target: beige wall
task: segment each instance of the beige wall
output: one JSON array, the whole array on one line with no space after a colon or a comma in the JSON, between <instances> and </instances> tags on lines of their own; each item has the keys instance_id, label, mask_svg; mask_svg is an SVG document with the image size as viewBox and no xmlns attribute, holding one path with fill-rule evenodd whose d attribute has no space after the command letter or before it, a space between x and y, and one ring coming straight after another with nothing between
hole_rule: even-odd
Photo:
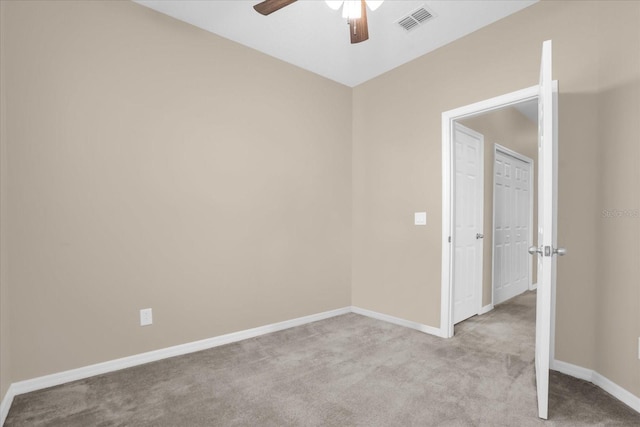
<instances>
[{"instance_id":1,"label":"beige wall","mask_svg":"<svg viewBox=\"0 0 640 427\"><path fill-rule=\"evenodd\" d=\"M622 106L634 99L632 94L609 93L602 84L605 77L622 67L627 78L637 82L639 77L638 2L592 2L558 1L542 2L364 84L354 88L353 243L352 298L355 305L438 327L440 314L441 244L441 112L537 84L541 45L545 39L554 39L554 78L560 81L559 116L559 240L571 253L558 263L556 358L607 374L611 380L640 395L637 353L639 299L637 292L637 255L637 220L626 240L598 239L601 223L600 179L608 167L601 165L602 150L615 137L621 149L617 156L627 158L629 176L637 166L637 120L629 119L626 125L608 133L613 124L600 123L602 104L606 97L612 105ZM606 178L610 185L619 189L619 204L634 204L629 198L634 181L613 173ZM601 253L609 251L608 258L620 252L629 270L612 272L619 261L601 263ZM428 227L412 226L412 211L427 210ZM598 330L606 325L608 348L603 347ZM623 296L612 296L612 291L625 295L624 310L617 311ZM621 55L609 54L613 46ZM613 157L609 169L617 168ZM605 61L612 61L605 67L598 66Z\"/></svg>"},{"instance_id":2,"label":"beige wall","mask_svg":"<svg viewBox=\"0 0 640 427\"><path fill-rule=\"evenodd\" d=\"M350 305L351 141L351 89L130 2L26 2L3 4L6 15L2 33L6 49L2 63L6 101L8 169L8 222L7 239L11 294L11 380L16 381ZM154 326L139 327L139 309L153 307Z\"/></svg>"},{"instance_id":3,"label":"beige wall","mask_svg":"<svg viewBox=\"0 0 640 427\"><path fill-rule=\"evenodd\" d=\"M493 241L493 193L494 151L496 143L530 158L534 162L531 178L533 182L533 222L532 231L537 229L537 125L528 119L516 109L511 107L494 111L478 116L460 121L461 124L481 133L484 137L484 200L483 223L483 277L482 281L483 289L482 305L486 306L492 303L492 273L493 253L492 249ZM531 258L532 283L536 284L537 271L534 257ZM534 242L538 239L534 235Z\"/></svg>"},{"instance_id":4,"label":"beige wall","mask_svg":"<svg viewBox=\"0 0 640 427\"><path fill-rule=\"evenodd\" d=\"M613 9L602 8L601 26L608 28L600 42L601 60L599 66L600 91L597 96L599 117L598 137L600 141L598 152L600 160L600 197L596 214L599 226L598 283L597 371L638 395L640 391L640 362L638 358L638 338L640 334L640 119L640 14L640 2L634 2L626 6L625 13L613 13Z\"/></svg>"},{"instance_id":5,"label":"beige wall","mask_svg":"<svg viewBox=\"0 0 640 427\"><path fill-rule=\"evenodd\" d=\"M1 67L5 63L4 56L4 50L5 39L4 35L5 21L5 2L0 1L0 401L4 398L11 382L10 371L9 330L8 326L9 318L8 284L6 276L7 269L6 258L6 240L4 237L6 233L6 200L7 191L6 184L7 173L6 152L6 131L5 108L4 73Z\"/></svg>"}]
</instances>

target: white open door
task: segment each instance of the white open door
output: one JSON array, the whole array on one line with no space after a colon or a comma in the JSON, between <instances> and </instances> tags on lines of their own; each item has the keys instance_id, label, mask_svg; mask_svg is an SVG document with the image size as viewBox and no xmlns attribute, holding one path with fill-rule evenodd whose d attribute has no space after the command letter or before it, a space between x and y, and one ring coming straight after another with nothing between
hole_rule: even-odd
<instances>
[{"instance_id":1,"label":"white open door","mask_svg":"<svg viewBox=\"0 0 640 427\"><path fill-rule=\"evenodd\" d=\"M453 292L454 299L453 310L453 323L456 324L479 313L481 306L482 288L483 206L483 135L455 122L454 129L454 184L455 188L454 257Z\"/></svg>"},{"instance_id":2,"label":"white open door","mask_svg":"<svg viewBox=\"0 0 640 427\"><path fill-rule=\"evenodd\" d=\"M548 405L550 346L552 292L555 288L555 254L564 255L564 249L556 249L557 213L557 114L555 110L552 75L552 41L543 42L539 87L538 142L539 153L538 172L538 246L529 247L529 253L537 254L538 260L536 324L535 366L539 417L544 419L548 418Z\"/></svg>"}]
</instances>

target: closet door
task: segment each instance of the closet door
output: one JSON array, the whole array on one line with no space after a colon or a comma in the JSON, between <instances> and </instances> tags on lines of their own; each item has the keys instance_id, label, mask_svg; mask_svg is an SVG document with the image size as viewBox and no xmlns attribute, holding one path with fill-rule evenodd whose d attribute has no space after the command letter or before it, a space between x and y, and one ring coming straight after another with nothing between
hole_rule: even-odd
<instances>
[{"instance_id":1,"label":"closet door","mask_svg":"<svg viewBox=\"0 0 640 427\"><path fill-rule=\"evenodd\" d=\"M529 255L527 251L529 244L531 212L531 164L516 157L501 147L497 147L495 152L494 171L494 304L499 304L527 290L529 283Z\"/></svg>"}]
</instances>

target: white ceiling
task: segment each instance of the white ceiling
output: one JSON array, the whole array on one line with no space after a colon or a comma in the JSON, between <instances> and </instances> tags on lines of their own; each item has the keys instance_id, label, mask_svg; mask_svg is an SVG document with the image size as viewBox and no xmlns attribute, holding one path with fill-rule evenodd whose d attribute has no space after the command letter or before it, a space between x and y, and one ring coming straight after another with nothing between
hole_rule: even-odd
<instances>
[{"instance_id":1,"label":"white ceiling","mask_svg":"<svg viewBox=\"0 0 640 427\"><path fill-rule=\"evenodd\" d=\"M252 8L260 0L211 0L207 1L177 0L133 0L138 3L163 13L348 86L353 87L531 5L539 0L458 0L432 1L386 0L374 13L368 10L369 40L356 44L350 44L348 26L339 11L333 11L321 0L300 0L268 16L261 15ZM435 17L408 32L398 25L396 21L423 6Z\"/></svg>"}]
</instances>

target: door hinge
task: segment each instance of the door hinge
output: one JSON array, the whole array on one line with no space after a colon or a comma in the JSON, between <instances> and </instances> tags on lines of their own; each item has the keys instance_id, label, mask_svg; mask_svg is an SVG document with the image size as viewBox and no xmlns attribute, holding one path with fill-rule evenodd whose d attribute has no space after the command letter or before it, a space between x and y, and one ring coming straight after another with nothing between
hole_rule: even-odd
<instances>
[{"instance_id":1,"label":"door hinge","mask_svg":"<svg viewBox=\"0 0 640 427\"><path fill-rule=\"evenodd\" d=\"M448 238L448 242L451 243L452 241L452 239L450 235Z\"/></svg>"}]
</instances>

